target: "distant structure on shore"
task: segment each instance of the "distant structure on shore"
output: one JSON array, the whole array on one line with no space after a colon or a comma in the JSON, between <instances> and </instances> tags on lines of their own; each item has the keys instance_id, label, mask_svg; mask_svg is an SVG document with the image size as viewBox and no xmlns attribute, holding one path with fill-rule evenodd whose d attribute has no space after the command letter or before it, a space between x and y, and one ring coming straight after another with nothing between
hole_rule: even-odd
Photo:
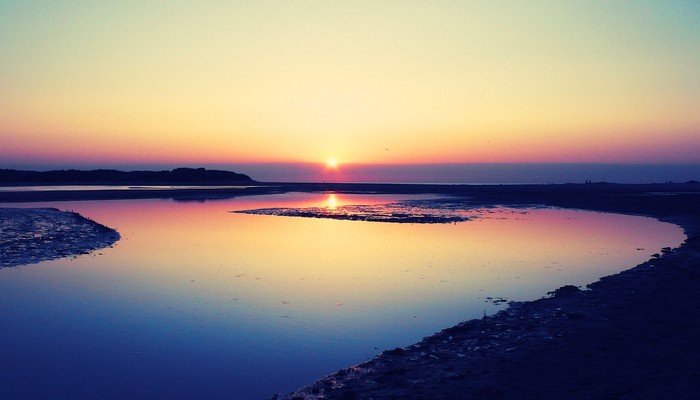
<instances>
[{"instance_id":1,"label":"distant structure on shore","mask_svg":"<svg viewBox=\"0 0 700 400\"><path fill-rule=\"evenodd\" d=\"M255 183L248 175L222 170L208 170L204 168L177 168L169 171L132 171L128 172L108 169L84 170L58 170L41 172L6 169L0 169L0 185L43 185L74 184L81 185L98 184L149 184L153 185L166 184L187 184L198 185Z\"/></svg>"}]
</instances>

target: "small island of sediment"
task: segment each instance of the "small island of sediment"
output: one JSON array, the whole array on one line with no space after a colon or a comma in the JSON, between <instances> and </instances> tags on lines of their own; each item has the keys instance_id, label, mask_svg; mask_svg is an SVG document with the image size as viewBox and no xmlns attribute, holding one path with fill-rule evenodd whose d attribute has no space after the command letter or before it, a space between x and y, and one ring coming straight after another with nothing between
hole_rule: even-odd
<instances>
[{"instance_id":1,"label":"small island of sediment","mask_svg":"<svg viewBox=\"0 0 700 400\"><path fill-rule=\"evenodd\" d=\"M63 211L53 208L0 208L0 268L17 266L35 263L41 261L86 254L95 250L111 246L121 238L117 231L86 218L76 213Z\"/></svg>"}]
</instances>

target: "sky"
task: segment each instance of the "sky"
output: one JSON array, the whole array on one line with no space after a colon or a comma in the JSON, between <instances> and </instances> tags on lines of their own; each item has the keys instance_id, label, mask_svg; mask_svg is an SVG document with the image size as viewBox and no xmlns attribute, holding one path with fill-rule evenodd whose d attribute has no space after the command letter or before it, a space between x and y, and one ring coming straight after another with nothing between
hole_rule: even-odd
<instances>
[{"instance_id":1,"label":"sky","mask_svg":"<svg viewBox=\"0 0 700 400\"><path fill-rule=\"evenodd\" d=\"M0 167L123 167L178 165L320 165L333 158L339 170L348 165L400 165L510 164L699 165L700 155L700 1L293 1L16 1L0 0Z\"/></svg>"}]
</instances>

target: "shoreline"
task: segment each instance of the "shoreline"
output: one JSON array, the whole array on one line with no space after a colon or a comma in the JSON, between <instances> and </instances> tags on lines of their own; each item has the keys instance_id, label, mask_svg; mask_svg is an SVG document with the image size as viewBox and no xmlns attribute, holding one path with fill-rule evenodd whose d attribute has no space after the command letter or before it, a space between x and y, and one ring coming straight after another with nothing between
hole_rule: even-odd
<instances>
[{"instance_id":1,"label":"shoreline","mask_svg":"<svg viewBox=\"0 0 700 400\"><path fill-rule=\"evenodd\" d=\"M532 301L511 303L508 308L493 315L460 323L407 347L386 351L367 362L341 370L285 396L273 396L272 399L425 399L429 398L450 399L474 398L503 399L563 399L619 398L650 399L666 398L683 399L697 398L700 388L700 365L697 361L700 348L697 338L700 332L697 288L700 283L700 238L694 237L678 248L623 272L602 278L582 290L573 286L565 286L553 292L552 296Z\"/></svg>"},{"instance_id":2,"label":"shoreline","mask_svg":"<svg viewBox=\"0 0 700 400\"><path fill-rule=\"evenodd\" d=\"M0 185L0 203L61 201L148 199L169 199L186 201L226 199L243 196L275 194L291 192L329 192L355 194L431 194L460 197L468 197L483 203L504 202L509 203L562 201L571 200L575 197L582 197L585 203L591 205L593 200L612 200L616 196L631 196L651 193L700 194L700 183L666 183L632 184L599 183L579 184L500 184L496 185L446 184L418 184L402 183L398 184L360 183L315 183L253 182L241 187L225 188L194 184L186 188L164 188L130 189L119 188L96 190L43 190L3 191ZM111 185L97 182L90 185L106 186Z\"/></svg>"},{"instance_id":3,"label":"shoreline","mask_svg":"<svg viewBox=\"0 0 700 400\"><path fill-rule=\"evenodd\" d=\"M300 400L317 399L465 399L580 399L603 398L657 399L661 398L694 399L700 394L700 364L696 361L700 350L700 292L700 195L695 191L677 191L672 194L632 190L625 193L600 192L583 195L551 190L545 193L523 191L516 193L485 193L470 200L486 204L544 204L553 206L642 215L677 224L684 229L687 239L679 248L667 251L639 265L620 273L600 278L582 290L573 286L565 286L538 300L510 303L508 308L492 316L465 321L428 337L408 347L385 351L367 362L338 371L286 395L274 395L272 399Z\"/></svg>"}]
</instances>

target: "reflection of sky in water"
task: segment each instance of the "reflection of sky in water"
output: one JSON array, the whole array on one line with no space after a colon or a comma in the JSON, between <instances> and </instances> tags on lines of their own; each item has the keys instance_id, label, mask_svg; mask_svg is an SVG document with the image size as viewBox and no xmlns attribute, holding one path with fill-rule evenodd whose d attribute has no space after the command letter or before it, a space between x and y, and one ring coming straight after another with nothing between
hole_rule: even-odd
<instances>
[{"instance_id":1,"label":"reflection of sky in water","mask_svg":"<svg viewBox=\"0 0 700 400\"><path fill-rule=\"evenodd\" d=\"M221 201L180 203L156 200L55 203L60 209L71 209L121 231L122 239L113 249L100 250L101 255L54 261L0 271L0 295L1 385L10 396L12 388L62 393L67 397L136 398L264 398L275 392L287 391L339 368L363 361L382 350L409 344L460 321L496 311L497 307L483 299L490 296L519 300L536 298L566 283L582 285L646 260L663 246L676 246L685 238L678 227L647 218L567 210L541 209L504 209L469 222L437 225L376 223L236 214L227 211L271 207L337 207L355 202L366 204L393 200L397 196L291 195L243 198Z\"/></svg>"}]
</instances>

